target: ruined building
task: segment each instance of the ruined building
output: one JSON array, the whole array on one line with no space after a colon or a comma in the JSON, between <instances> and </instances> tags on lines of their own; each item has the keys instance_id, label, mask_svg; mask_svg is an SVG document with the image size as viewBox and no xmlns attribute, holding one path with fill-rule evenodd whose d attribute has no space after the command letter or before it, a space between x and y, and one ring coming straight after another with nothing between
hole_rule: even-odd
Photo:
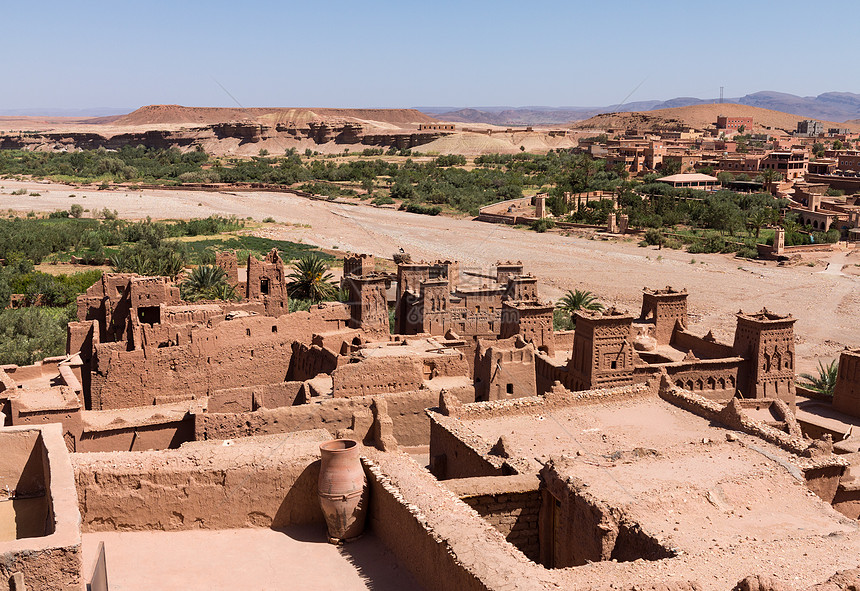
<instances>
[{"instance_id":1,"label":"ruined building","mask_svg":"<svg viewBox=\"0 0 860 591\"><path fill-rule=\"evenodd\" d=\"M416 334L420 333L443 334L450 332L462 337L497 337L503 332L503 302L538 302L537 279L533 276L525 274L521 263L506 262L497 264L493 283L472 281L469 285L461 283L459 263L448 261L438 261L434 263L411 263L398 265L398 290L395 311L395 324L398 334ZM487 280L485 275L473 274L467 276L471 279ZM522 317L528 316L528 312L523 312Z\"/></svg>"},{"instance_id":2,"label":"ruined building","mask_svg":"<svg viewBox=\"0 0 860 591\"><path fill-rule=\"evenodd\" d=\"M538 300L536 281L517 263L499 263L493 275L461 270L455 261L399 265L397 277L377 272L373 257L348 256L343 269L348 302L329 302L289 314L285 265L275 252L240 269L233 253L216 258L244 299L237 302L184 302L170 279L108 273L78 299L79 320L69 324L68 355L0 372L0 589L78 589L109 577L120 586L119 563L111 570L111 544L94 568L83 560L103 532L146 531L170 547L181 533L282 528L322 533L324 519L316 499L320 444L334 437L358 441L369 494L367 526L389 564L414 577L430 590L574 589L598 590L610 584L621 590L806 589L824 582L835 590L859 584L855 569L860 543L860 489L852 474L859 440L832 441L833 432L804 431L795 413L793 318L772 313L739 314L732 344L691 332L686 290L645 289L639 317L618 309L577 313L575 331L553 331L552 306ZM860 355L852 350L842 354L834 409L860 416ZM396 280L395 331L389 330L387 289ZM162 567L141 545L132 554L149 569ZM321 567L296 561L289 572ZM252 567L257 545L243 555ZM213 575L194 573L202 585ZM375 567L362 581L381 576Z\"/></svg>"}]
</instances>

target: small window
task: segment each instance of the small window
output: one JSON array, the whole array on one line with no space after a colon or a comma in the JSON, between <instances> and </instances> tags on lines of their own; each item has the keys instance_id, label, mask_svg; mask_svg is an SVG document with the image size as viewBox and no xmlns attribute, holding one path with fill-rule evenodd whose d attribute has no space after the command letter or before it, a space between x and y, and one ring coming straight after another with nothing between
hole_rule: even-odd
<instances>
[{"instance_id":1,"label":"small window","mask_svg":"<svg viewBox=\"0 0 860 591\"><path fill-rule=\"evenodd\" d=\"M251 330L252 329L248 328L246 330L246 336L251 336Z\"/></svg>"},{"instance_id":2,"label":"small window","mask_svg":"<svg viewBox=\"0 0 860 591\"><path fill-rule=\"evenodd\" d=\"M260 291L262 295L268 295L269 293L269 279L267 278L261 278L260 283Z\"/></svg>"},{"instance_id":3,"label":"small window","mask_svg":"<svg viewBox=\"0 0 860 591\"><path fill-rule=\"evenodd\" d=\"M278 331L276 324L271 327L271 332L273 333L277 333Z\"/></svg>"},{"instance_id":4,"label":"small window","mask_svg":"<svg viewBox=\"0 0 860 591\"><path fill-rule=\"evenodd\" d=\"M514 386L512 383L508 383L506 387L506 391L509 395L514 393Z\"/></svg>"},{"instance_id":5,"label":"small window","mask_svg":"<svg viewBox=\"0 0 860 591\"><path fill-rule=\"evenodd\" d=\"M611 369L617 369L617 361L612 361L611 364Z\"/></svg>"}]
</instances>

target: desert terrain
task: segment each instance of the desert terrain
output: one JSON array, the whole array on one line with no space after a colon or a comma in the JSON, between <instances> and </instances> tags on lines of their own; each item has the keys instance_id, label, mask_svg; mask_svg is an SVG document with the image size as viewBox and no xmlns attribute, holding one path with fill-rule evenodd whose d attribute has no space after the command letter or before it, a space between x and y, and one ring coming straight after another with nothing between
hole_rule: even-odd
<instances>
[{"instance_id":1,"label":"desert terrain","mask_svg":"<svg viewBox=\"0 0 860 591\"><path fill-rule=\"evenodd\" d=\"M690 127L700 129L713 126L718 115L724 115L730 117L753 117L755 129L782 130L786 132L795 131L798 122L808 117L745 105L724 103L699 105L662 109L652 111L604 113L570 125L575 129L635 128ZM855 131L860 131L857 121L847 121L843 123L833 122L824 122L825 128L849 128Z\"/></svg>"},{"instance_id":2,"label":"desert terrain","mask_svg":"<svg viewBox=\"0 0 860 591\"><path fill-rule=\"evenodd\" d=\"M460 261L463 272L485 274L497 260L523 260L526 270L538 276L542 297L554 300L571 288L592 290L605 303L638 312L643 286L688 288L692 331L703 334L711 329L718 339L731 342L737 311L755 312L764 307L780 313L790 313L798 319L795 329L799 373L815 370L818 359L831 360L846 346L858 346L856 328L860 322L860 296L854 271L860 259L854 251L821 254L821 260L813 266L780 267L719 255L694 255L681 251L639 247L634 239L625 242L592 240L439 216L425 216L382 208L310 200L286 193L258 192L211 192L171 190L101 191L45 182L0 180L0 210L49 212L79 203L90 210L115 209L122 218L189 218L220 214L260 220L271 217L278 221L254 232L262 236L308 243L327 249L368 253L388 258L401 247L417 259L452 259ZM11 192L21 187L41 195L11 196Z\"/></svg>"}]
</instances>

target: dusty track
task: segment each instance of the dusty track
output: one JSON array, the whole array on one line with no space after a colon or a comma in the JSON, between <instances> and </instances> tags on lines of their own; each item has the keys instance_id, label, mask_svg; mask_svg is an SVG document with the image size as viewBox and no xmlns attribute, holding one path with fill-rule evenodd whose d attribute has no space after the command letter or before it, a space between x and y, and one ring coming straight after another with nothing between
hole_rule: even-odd
<instances>
[{"instance_id":1,"label":"dusty track","mask_svg":"<svg viewBox=\"0 0 860 591\"><path fill-rule=\"evenodd\" d=\"M799 319L796 326L799 371L812 371L818 358L833 359L844 346L860 346L860 294L857 276L823 273L824 266L783 268L735 259L721 255L692 255L684 252L637 247L635 243L603 242L533 232L468 220L426 216L364 206L349 206L313 201L287 194L203 192L161 190L137 192L89 191L58 185L0 180L0 209L51 211L79 203L92 210L109 207L127 218L186 218L207 216L214 213L261 219L270 216L281 222L311 225L307 227L277 226L257 232L268 237L302 241L323 247L389 256L402 247L417 259L448 258L461 260L462 268L486 273L497 259L519 259L540 279L542 296L555 299L568 288L590 289L604 301L638 312L643 286L688 288L692 330L703 333L712 328L716 337L730 341L734 331L734 313L741 309L750 312L766 307L779 313L789 312ZM8 195L19 186L42 193L39 197ZM854 253L841 262L852 266L860 260Z\"/></svg>"}]
</instances>

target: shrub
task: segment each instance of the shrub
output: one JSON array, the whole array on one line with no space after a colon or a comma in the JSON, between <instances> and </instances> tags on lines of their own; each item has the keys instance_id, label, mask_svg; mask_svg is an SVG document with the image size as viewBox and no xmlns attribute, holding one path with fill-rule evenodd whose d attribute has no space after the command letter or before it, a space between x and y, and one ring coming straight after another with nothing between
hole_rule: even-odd
<instances>
[{"instance_id":1,"label":"shrub","mask_svg":"<svg viewBox=\"0 0 860 591\"><path fill-rule=\"evenodd\" d=\"M554 228L556 224L554 220L546 218L542 218L532 222L529 226L530 229L534 231L539 233L543 233L550 229Z\"/></svg>"},{"instance_id":2,"label":"shrub","mask_svg":"<svg viewBox=\"0 0 860 591\"><path fill-rule=\"evenodd\" d=\"M419 203L411 202L405 202L400 209L412 213L435 216L442 212L441 207L424 205Z\"/></svg>"},{"instance_id":3,"label":"shrub","mask_svg":"<svg viewBox=\"0 0 860 591\"><path fill-rule=\"evenodd\" d=\"M665 244L666 240L665 236L661 231L654 228L648 228L645 233L642 242L646 245L661 245Z\"/></svg>"},{"instance_id":4,"label":"shrub","mask_svg":"<svg viewBox=\"0 0 860 591\"><path fill-rule=\"evenodd\" d=\"M756 249L748 246L742 246L736 253L736 257L740 258L753 259L758 258L758 253Z\"/></svg>"},{"instance_id":5,"label":"shrub","mask_svg":"<svg viewBox=\"0 0 860 591\"><path fill-rule=\"evenodd\" d=\"M381 205L388 205L396 203L390 196L381 195L374 198L371 202L374 205L380 206Z\"/></svg>"},{"instance_id":6,"label":"shrub","mask_svg":"<svg viewBox=\"0 0 860 591\"><path fill-rule=\"evenodd\" d=\"M78 204L72 204L69 210L69 214L74 218L80 218L82 215L84 210L82 206Z\"/></svg>"},{"instance_id":7,"label":"shrub","mask_svg":"<svg viewBox=\"0 0 860 591\"><path fill-rule=\"evenodd\" d=\"M264 224L265 223L274 223L277 221L272 217L267 217L262 220Z\"/></svg>"}]
</instances>

